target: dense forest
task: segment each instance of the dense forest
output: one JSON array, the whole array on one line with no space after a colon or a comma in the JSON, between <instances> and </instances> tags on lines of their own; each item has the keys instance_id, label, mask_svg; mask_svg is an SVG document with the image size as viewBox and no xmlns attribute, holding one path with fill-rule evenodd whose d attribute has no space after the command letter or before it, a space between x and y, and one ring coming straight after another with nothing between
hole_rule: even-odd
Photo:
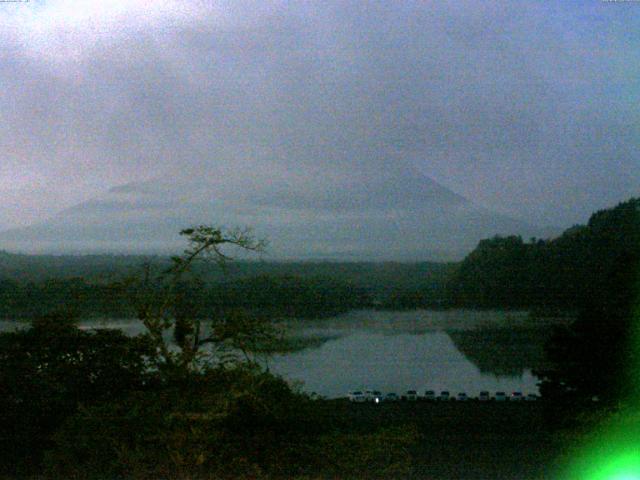
<instances>
[{"instance_id":1,"label":"dense forest","mask_svg":"<svg viewBox=\"0 0 640 480\"><path fill-rule=\"evenodd\" d=\"M528 242L517 236L499 237L482 240L474 251L470 253L456 269L448 284L448 299L451 304L471 307L534 308L576 311L603 292L612 293L608 287L622 269L636 264L640 250L640 199L631 199L613 208L600 211L593 214L586 225L580 225L570 228L557 238L548 240L532 239Z\"/></svg>"},{"instance_id":2,"label":"dense forest","mask_svg":"<svg viewBox=\"0 0 640 480\"><path fill-rule=\"evenodd\" d=\"M208 312L241 306L247 308L265 310L274 315L305 318L333 315L355 308L410 308L445 305L444 287L455 265L426 262L405 264L392 262L377 263L291 262L236 261L228 264L223 270L205 261L194 265L192 278L199 280L190 283L193 295L197 296L204 315ZM64 308L83 318L124 318L133 316L128 300L127 279L136 276L147 264L159 272L169 267L170 259L136 256L39 256L17 255L4 252L0 256L0 319L30 319Z\"/></svg>"},{"instance_id":3,"label":"dense forest","mask_svg":"<svg viewBox=\"0 0 640 480\"><path fill-rule=\"evenodd\" d=\"M193 299L203 317L217 311L241 307L252 310L259 310L274 316L307 318L332 315L371 304L368 294L346 282L321 278L305 278L290 276L259 276L207 285L197 282L185 283L181 288L189 290L189 296ZM53 279L36 283L20 283L10 280L0 281L0 317L10 319L32 319L46 314L65 310L79 318L131 318L135 316L130 300L132 293L126 281L109 284L94 284L78 278L65 280Z\"/></svg>"}]
</instances>

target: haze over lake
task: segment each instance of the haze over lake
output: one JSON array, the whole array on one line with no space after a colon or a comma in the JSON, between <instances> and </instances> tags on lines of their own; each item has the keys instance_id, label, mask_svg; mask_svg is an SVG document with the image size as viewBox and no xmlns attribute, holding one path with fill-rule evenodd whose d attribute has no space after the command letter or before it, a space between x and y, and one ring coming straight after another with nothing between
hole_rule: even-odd
<instances>
[{"instance_id":1,"label":"haze over lake","mask_svg":"<svg viewBox=\"0 0 640 480\"><path fill-rule=\"evenodd\" d=\"M291 324L291 335L325 338L325 342L316 347L271 358L268 363L271 370L291 380L301 381L304 390L332 397L344 396L348 391L356 389L377 389L383 391L401 393L409 389L417 389L423 393L425 389L460 391L476 396L480 390L537 392L537 380L530 371L536 361L535 350L542 356L542 344L539 337L531 334L527 350L522 352L514 351L510 336L506 336L502 344L492 342L496 328L504 332L513 331L515 343L522 343L516 332L529 331L527 313L453 310L447 311L412 311L406 312L361 310L329 319ZM452 337L465 332L472 332L477 335L476 350L464 353L459 350ZM495 372L486 371L472 362L485 356L497 358Z\"/></svg>"},{"instance_id":2,"label":"haze over lake","mask_svg":"<svg viewBox=\"0 0 640 480\"><path fill-rule=\"evenodd\" d=\"M537 393L537 379L531 372L542 359L544 339L548 333L548 323L537 320L533 322L526 312L457 310L437 311L388 311L358 310L331 318L314 320L290 320L286 325L290 338L309 340L309 346L294 352L274 355L264 361L271 371L297 384L308 393L314 392L331 398L344 396L348 391L356 389L377 389L386 392L402 393L409 389L463 392L476 396L480 390ZM131 335L143 333L145 329L139 321L131 319L81 323L86 328L107 327L121 329ZM0 330L6 331L16 327L14 322L0 322Z\"/></svg>"}]
</instances>

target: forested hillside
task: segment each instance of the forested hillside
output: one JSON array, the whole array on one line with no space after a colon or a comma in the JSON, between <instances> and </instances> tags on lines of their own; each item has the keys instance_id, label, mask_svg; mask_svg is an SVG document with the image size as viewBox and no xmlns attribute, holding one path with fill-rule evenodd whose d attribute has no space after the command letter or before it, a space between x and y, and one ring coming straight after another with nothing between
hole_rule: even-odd
<instances>
[{"instance_id":1,"label":"forested hillside","mask_svg":"<svg viewBox=\"0 0 640 480\"><path fill-rule=\"evenodd\" d=\"M610 292L604 285L614 281L622 266L637 263L640 253L640 199L631 199L612 208L593 213L587 225L575 226L565 231L560 237L549 240L532 239L526 243L521 237L497 237L481 241L476 249L464 259L452 278L449 287L449 299L452 304L463 306L486 307L580 309L586 300L599 296L604 291Z\"/></svg>"},{"instance_id":2,"label":"forested hillside","mask_svg":"<svg viewBox=\"0 0 640 480\"><path fill-rule=\"evenodd\" d=\"M456 264L421 263L315 262L282 262L238 261L228 263L224 271L212 263L201 262L194 265L192 280L199 279L187 285L205 317L215 310L240 307L280 316L308 317L333 315L355 308L408 308L443 305L446 300L444 287ZM0 256L0 318L13 319L27 319L65 309L80 317L130 317L132 313L126 284L127 278L141 274L142 266L148 264L157 272L170 266L169 258L136 256L40 256L18 255L2 252Z\"/></svg>"}]
</instances>

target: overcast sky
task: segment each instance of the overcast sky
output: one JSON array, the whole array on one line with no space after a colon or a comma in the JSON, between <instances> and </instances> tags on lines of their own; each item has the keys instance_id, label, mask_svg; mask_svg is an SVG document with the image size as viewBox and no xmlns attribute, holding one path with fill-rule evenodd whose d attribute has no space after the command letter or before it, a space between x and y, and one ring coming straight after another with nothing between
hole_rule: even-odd
<instances>
[{"instance_id":1,"label":"overcast sky","mask_svg":"<svg viewBox=\"0 0 640 480\"><path fill-rule=\"evenodd\" d=\"M487 0L344 2L327 1L68 0L32 1L25 3L0 3L0 228L31 224L123 184L172 177L178 182L197 176L252 173L255 181L274 181L286 172L307 188L324 188L333 177L364 169L374 175L393 164L413 168L476 204L541 225L569 226L586 220L589 213L640 193L640 2Z\"/></svg>"}]
</instances>

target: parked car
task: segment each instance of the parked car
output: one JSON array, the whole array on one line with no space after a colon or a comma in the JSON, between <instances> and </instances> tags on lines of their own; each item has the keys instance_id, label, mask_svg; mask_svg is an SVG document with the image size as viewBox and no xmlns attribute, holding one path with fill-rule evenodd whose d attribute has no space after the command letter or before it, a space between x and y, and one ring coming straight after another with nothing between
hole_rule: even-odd
<instances>
[{"instance_id":1,"label":"parked car","mask_svg":"<svg viewBox=\"0 0 640 480\"><path fill-rule=\"evenodd\" d=\"M418 397L417 391L413 390L408 390L405 395L406 400L409 401L417 401Z\"/></svg>"},{"instance_id":2,"label":"parked car","mask_svg":"<svg viewBox=\"0 0 640 480\"><path fill-rule=\"evenodd\" d=\"M427 401L436 401L437 397L435 391L431 390L427 390L426 392L425 390L424 399Z\"/></svg>"},{"instance_id":3,"label":"parked car","mask_svg":"<svg viewBox=\"0 0 640 480\"><path fill-rule=\"evenodd\" d=\"M534 394L529 394L523 399L526 401L537 401L538 399L538 395Z\"/></svg>"},{"instance_id":4,"label":"parked car","mask_svg":"<svg viewBox=\"0 0 640 480\"><path fill-rule=\"evenodd\" d=\"M502 402L507 401L507 396L505 392L500 391L495 393L494 400L498 402Z\"/></svg>"},{"instance_id":5,"label":"parked car","mask_svg":"<svg viewBox=\"0 0 640 480\"><path fill-rule=\"evenodd\" d=\"M441 391L441 392L438 398L439 401L448 401L451 399L449 391Z\"/></svg>"},{"instance_id":6,"label":"parked car","mask_svg":"<svg viewBox=\"0 0 640 480\"><path fill-rule=\"evenodd\" d=\"M399 398L397 394L392 392L390 393L389 393L384 397L384 401L387 402L395 402L399 401Z\"/></svg>"},{"instance_id":7,"label":"parked car","mask_svg":"<svg viewBox=\"0 0 640 480\"><path fill-rule=\"evenodd\" d=\"M371 401L375 403L379 403L382 401L383 397L382 393L379 391L374 390L374 391L370 392L372 393L371 397Z\"/></svg>"},{"instance_id":8,"label":"parked car","mask_svg":"<svg viewBox=\"0 0 640 480\"><path fill-rule=\"evenodd\" d=\"M481 391L478 397L478 400L481 401L489 401L491 400L491 396L489 392L487 391Z\"/></svg>"},{"instance_id":9,"label":"parked car","mask_svg":"<svg viewBox=\"0 0 640 480\"><path fill-rule=\"evenodd\" d=\"M524 397L522 393L523 392L512 392L512 393L509 400L512 401L516 401L518 402L523 401Z\"/></svg>"},{"instance_id":10,"label":"parked car","mask_svg":"<svg viewBox=\"0 0 640 480\"><path fill-rule=\"evenodd\" d=\"M354 392L349 392L348 397L348 398L350 402L359 403L363 403L367 401L366 397L364 393L360 391L352 391Z\"/></svg>"},{"instance_id":11,"label":"parked car","mask_svg":"<svg viewBox=\"0 0 640 480\"><path fill-rule=\"evenodd\" d=\"M457 401L466 401L469 399L466 393L464 392L459 392L456 398Z\"/></svg>"}]
</instances>

